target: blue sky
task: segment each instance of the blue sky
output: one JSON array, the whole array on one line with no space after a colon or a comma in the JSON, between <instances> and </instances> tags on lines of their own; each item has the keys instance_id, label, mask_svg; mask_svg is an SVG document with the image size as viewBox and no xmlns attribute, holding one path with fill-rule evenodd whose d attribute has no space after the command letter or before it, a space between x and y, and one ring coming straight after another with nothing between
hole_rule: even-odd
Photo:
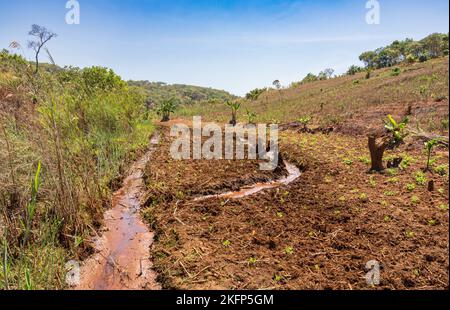
<instances>
[{"instance_id":1,"label":"blue sky","mask_svg":"<svg viewBox=\"0 0 450 310\"><path fill-rule=\"evenodd\" d=\"M366 0L209 0L79 0L81 7L81 25L69 25L65 24L66 0L0 0L0 48L6 48L11 41L17 41L26 46L27 34L33 22L44 26L59 34L48 46L57 64L62 65L86 66L99 65L112 68L125 79L145 80L198 85L222 89L241 95L254 88L269 86L273 80L278 79L285 85L301 79L309 72L317 73L325 68L331 67L341 74L352 64L359 64L358 57L362 52L386 45L396 39L412 38L419 39L433 32L449 32L449 2L445 0L379 0L381 7L381 25L368 25L365 20ZM31 51L26 50L27 57L31 58Z\"/></svg>"}]
</instances>

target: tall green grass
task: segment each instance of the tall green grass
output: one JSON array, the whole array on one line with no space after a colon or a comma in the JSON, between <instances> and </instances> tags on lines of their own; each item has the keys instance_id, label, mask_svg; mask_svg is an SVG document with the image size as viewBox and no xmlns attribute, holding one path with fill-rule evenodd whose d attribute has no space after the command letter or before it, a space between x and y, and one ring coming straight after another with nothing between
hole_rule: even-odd
<instances>
[{"instance_id":1,"label":"tall green grass","mask_svg":"<svg viewBox=\"0 0 450 310\"><path fill-rule=\"evenodd\" d=\"M68 259L82 259L89 251L89 240L101 223L103 212L110 202L111 194L117 187L117 183L127 166L148 145L153 126L145 107L145 93L139 89L129 86L110 70L97 67L86 69L71 68L50 72L42 71L37 75L30 74L31 66L19 59L2 55L4 61L0 67L0 94L12 93L13 97L6 104L0 103L0 191L0 289L52 289L64 287L65 263Z\"/></svg>"}]
</instances>

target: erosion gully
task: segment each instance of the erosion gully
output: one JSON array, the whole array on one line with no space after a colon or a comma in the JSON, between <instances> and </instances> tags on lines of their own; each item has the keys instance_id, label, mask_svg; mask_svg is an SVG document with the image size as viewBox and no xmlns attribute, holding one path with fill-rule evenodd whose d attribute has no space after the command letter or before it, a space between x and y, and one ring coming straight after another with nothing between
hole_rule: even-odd
<instances>
[{"instance_id":1,"label":"erosion gully","mask_svg":"<svg viewBox=\"0 0 450 310\"><path fill-rule=\"evenodd\" d=\"M145 186L143 178L145 166L155 151L159 142L159 137L156 133L151 140L151 147L145 155L133 164L123 182L123 187L113 194L112 208L105 212L103 232L102 236L97 238L95 242L96 253L82 264L80 274L80 282L74 289L81 290L157 290L162 288L156 280L157 274L153 271L150 256L150 250L154 240L154 235L140 217L141 198L145 191ZM280 179L265 183L259 183L243 188L238 191L196 198L197 202L212 198L220 198L237 199L256 194L261 191L289 184L297 179L302 174L296 166L284 161L288 175Z\"/></svg>"}]
</instances>

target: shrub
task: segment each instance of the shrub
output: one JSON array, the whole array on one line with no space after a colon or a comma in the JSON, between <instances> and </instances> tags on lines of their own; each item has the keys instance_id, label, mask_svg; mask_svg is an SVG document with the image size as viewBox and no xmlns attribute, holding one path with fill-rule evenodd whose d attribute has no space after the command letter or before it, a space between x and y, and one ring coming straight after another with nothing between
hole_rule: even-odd
<instances>
[{"instance_id":1,"label":"shrub","mask_svg":"<svg viewBox=\"0 0 450 310\"><path fill-rule=\"evenodd\" d=\"M396 67L392 69L390 75L393 76L399 76L401 72L401 69L398 67Z\"/></svg>"}]
</instances>

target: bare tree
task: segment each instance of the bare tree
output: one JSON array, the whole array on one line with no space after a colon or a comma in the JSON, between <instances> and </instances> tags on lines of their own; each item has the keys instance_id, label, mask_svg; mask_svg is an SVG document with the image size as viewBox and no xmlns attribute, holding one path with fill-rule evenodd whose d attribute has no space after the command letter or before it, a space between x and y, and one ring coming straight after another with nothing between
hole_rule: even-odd
<instances>
[{"instance_id":1,"label":"bare tree","mask_svg":"<svg viewBox=\"0 0 450 310\"><path fill-rule=\"evenodd\" d=\"M33 49L35 53L35 73L37 73L39 69L39 55L41 51L45 44L53 38L57 36L57 34L50 31L46 28L45 27L34 24L33 23L31 31L29 33L30 36L36 37L36 40L32 40L28 41L28 48Z\"/></svg>"}]
</instances>

